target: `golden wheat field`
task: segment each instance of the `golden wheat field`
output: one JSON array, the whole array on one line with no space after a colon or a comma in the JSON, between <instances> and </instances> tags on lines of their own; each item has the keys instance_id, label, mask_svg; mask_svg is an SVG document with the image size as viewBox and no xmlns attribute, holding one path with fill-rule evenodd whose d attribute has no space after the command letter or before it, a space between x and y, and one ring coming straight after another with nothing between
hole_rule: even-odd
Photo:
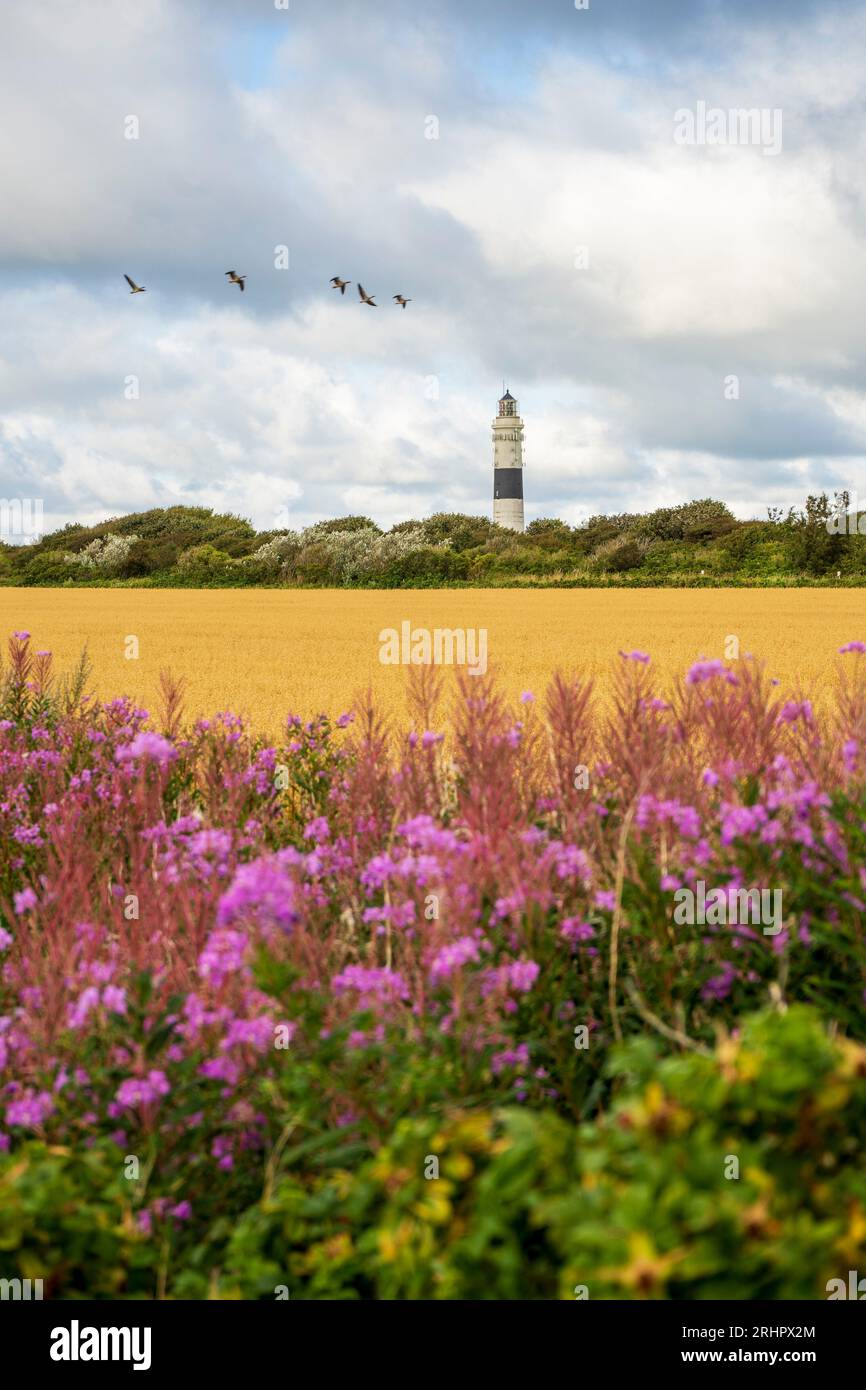
<instances>
[{"instance_id":1,"label":"golden wheat field","mask_svg":"<svg viewBox=\"0 0 866 1390\"><path fill-rule=\"evenodd\" d=\"M405 712L405 667L381 665L379 633L409 620L415 628L486 628L489 666L512 695L529 689L539 695L556 667L595 676L602 691L619 648L647 650L660 674L660 687L700 656L722 657L727 636L738 636L742 652L761 657L783 688L820 690L832 677L840 644L866 635L866 594L859 591L777 590L508 591L504 590L376 591L304 590L65 590L0 588L0 616L4 635L22 628L32 633L36 647L51 649L60 670L71 666L86 643L93 666L92 687L101 698L126 693L153 709L161 668L186 677L188 714L207 714L228 708L248 716L262 733L277 734L287 713L336 715L354 706L357 694L370 686L383 709L400 718ZM138 659L126 659L130 636L138 639Z\"/></svg>"}]
</instances>

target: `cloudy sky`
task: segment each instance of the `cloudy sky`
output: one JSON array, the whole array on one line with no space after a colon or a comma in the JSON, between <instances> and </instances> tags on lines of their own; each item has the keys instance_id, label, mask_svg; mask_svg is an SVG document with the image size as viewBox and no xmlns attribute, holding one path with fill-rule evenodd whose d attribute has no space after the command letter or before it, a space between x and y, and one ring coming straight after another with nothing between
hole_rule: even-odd
<instances>
[{"instance_id":1,"label":"cloudy sky","mask_svg":"<svg viewBox=\"0 0 866 1390\"><path fill-rule=\"evenodd\" d=\"M491 512L491 421L504 379L519 400L526 427L526 513L577 521L597 511L636 511L708 494L724 498L741 517L801 501L808 489L846 487L865 495L866 385L866 8L855 0L589 0L380 0L142 0L59 0L3 6L0 58L0 497L44 498L45 527L182 502L237 512L266 528L362 511L383 524L440 510ZM783 124L780 152L717 121L712 142L681 143L682 112L703 105L711 111L759 108ZM332 274L363 283L381 306L372 311L328 288ZM223 278L229 267L249 276L243 296ZM397 291L413 297L405 313L390 300ZM130 296L123 272L148 289Z\"/></svg>"}]
</instances>

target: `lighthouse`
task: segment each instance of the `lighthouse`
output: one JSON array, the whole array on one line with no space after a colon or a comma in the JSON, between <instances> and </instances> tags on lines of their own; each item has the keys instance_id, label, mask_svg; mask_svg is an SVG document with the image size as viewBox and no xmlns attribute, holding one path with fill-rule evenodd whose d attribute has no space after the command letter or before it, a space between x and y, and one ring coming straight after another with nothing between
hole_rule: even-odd
<instances>
[{"instance_id":1,"label":"lighthouse","mask_svg":"<svg viewBox=\"0 0 866 1390\"><path fill-rule=\"evenodd\" d=\"M498 404L498 414L493 423L494 465L494 490L493 519L495 524L519 532L524 532L523 475L523 422L518 413L518 403L507 389Z\"/></svg>"}]
</instances>

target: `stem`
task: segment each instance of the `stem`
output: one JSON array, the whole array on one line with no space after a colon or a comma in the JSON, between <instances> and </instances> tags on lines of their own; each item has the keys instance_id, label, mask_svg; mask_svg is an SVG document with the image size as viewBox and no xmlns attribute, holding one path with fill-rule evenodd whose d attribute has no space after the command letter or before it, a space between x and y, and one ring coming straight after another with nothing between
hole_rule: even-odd
<instances>
[{"instance_id":1,"label":"stem","mask_svg":"<svg viewBox=\"0 0 866 1390\"><path fill-rule=\"evenodd\" d=\"M614 1034L617 1041L622 1041L622 1031L620 1026L616 998L618 958L619 931L622 914L622 896L625 867L625 853L628 834L637 804L633 802L624 818L620 834L616 870L616 893L611 935L611 949L608 996Z\"/></svg>"},{"instance_id":2,"label":"stem","mask_svg":"<svg viewBox=\"0 0 866 1390\"><path fill-rule=\"evenodd\" d=\"M684 1032L673 1028L666 1024L648 1009L642 1000L634 981L629 979L626 983L626 989L637 1011L644 1020L665 1037L686 1048L707 1056L711 1055L710 1050L693 1040Z\"/></svg>"}]
</instances>

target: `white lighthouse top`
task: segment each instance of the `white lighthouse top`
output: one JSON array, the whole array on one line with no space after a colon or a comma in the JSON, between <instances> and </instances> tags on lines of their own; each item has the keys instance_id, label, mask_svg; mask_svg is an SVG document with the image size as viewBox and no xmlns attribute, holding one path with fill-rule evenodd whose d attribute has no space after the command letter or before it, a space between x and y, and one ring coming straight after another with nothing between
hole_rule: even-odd
<instances>
[{"instance_id":1,"label":"white lighthouse top","mask_svg":"<svg viewBox=\"0 0 866 1390\"><path fill-rule=\"evenodd\" d=\"M505 393L499 400L499 416L517 416L518 412L518 404L515 398L511 394L507 389Z\"/></svg>"}]
</instances>

